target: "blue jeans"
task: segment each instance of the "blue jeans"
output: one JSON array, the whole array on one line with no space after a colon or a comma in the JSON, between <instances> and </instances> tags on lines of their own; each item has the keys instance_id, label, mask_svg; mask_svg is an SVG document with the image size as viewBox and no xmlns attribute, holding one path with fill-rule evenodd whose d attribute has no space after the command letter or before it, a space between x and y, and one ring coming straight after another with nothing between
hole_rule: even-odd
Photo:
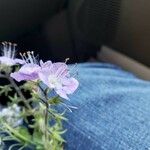
<instances>
[{"instance_id":1,"label":"blue jeans","mask_svg":"<svg viewBox=\"0 0 150 150\"><path fill-rule=\"evenodd\" d=\"M78 64L78 78L80 82L80 86L78 90L71 98L67 103L78 107L78 109L72 111L74 113L68 112L66 117L70 120L64 125L68 130L65 136L67 143L65 146L65 150L150 150L150 82L141 80L136 77L130 73L126 72L115 66L110 64L96 63L91 64L85 63L87 64Z\"/></svg>"},{"instance_id":2,"label":"blue jeans","mask_svg":"<svg viewBox=\"0 0 150 150\"><path fill-rule=\"evenodd\" d=\"M76 93L71 96L69 101L64 101L69 105L77 106L79 108L73 111L72 113L68 111L65 116L70 120L64 123L65 128L68 130L64 136L67 142L64 148L66 150L150 150L150 82L141 80L137 78L133 75L120 69L119 67L110 64L98 63L87 63L83 64L78 64L78 79L80 83L80 86Z\"/></svg>"}]
</instances>

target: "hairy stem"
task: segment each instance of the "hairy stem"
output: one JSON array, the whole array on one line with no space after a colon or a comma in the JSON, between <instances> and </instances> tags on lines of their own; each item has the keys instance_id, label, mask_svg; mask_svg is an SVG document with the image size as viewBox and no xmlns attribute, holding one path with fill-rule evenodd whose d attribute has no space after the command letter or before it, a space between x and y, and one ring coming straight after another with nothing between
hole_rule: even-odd
<instances>
[{"instance_id":1,"label":"hairy stem","mask_svg":"<svg viewBox=\"0 0 150 150\"><path fill-rule=\"evenodd\" d=\"M44 134L45 138L45 146L44 144L45 150L48 150L49 148L49 143L48 145L49 140L49 136L48 133L49 135L48 131L49 119L48 114L49 116L49 107L47 94L47 90L45 90L39 85L41 84L38 85L41 91L42 92L45 99L44 101L41 97L40 99L45 105L46 107L44 113L45 111L45 119L44 117L45 121L45 134L44 132L45 136Z\"/></svg>"},{"instance_id":2,"label":"hairy stem","mask_svg":"<svg viewBox=\"0 0 150 150\"><path fill-rule=\"evenodd\" d=\"M33 109L31 107L22 93L20 89L13 79L12 78L8 76L9 77L7 77L10 82L20 97L24 103L25 105L28 109Z\"/></svg>"},{"instance_id":3,"label":"hairy stem","mask_svg":"<svg viewBox=\"0 0 150 150\"><path fill-rule=\"evenodd\" d=\"M31 107L22 93L20 89L13 79L11 78L9 74L1 74L0 72L0 78L4 78L8 80L11 84L14 89L15 89L19 96L21 98L25 105L28 109L33 109Z\"/></svg>"},{"instance_id":4,"label":"hairy stem","mask_svg":"<svg viewBox=\"0 0 150 150\"><path fill-rule=\"evenodd\" d=\"M45 147L46 145L45 150L47 150L48 146L49 139L48 132L48 120L49 122L48 117L48 110L49 106L47 102L46 104L45 115L45 143L46 143Z\"/></svg>"}]
</instances>

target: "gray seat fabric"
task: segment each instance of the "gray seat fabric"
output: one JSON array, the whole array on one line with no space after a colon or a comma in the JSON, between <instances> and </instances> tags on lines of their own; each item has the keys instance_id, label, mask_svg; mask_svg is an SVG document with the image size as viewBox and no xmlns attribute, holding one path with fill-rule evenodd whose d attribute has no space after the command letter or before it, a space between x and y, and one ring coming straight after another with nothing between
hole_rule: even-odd
<instances>
[{"instance_id":1,"label":"gray seat fabric","mask_svg":"<svg viewBox=\"0 0 150 150\"><path fill-rule=\"evenodd\" d=\"M106 0L108 1L100 0L68 0L68 5L65 11L61 13L56 15L51 19L46 28L46 32L51 49L53 55L56 56L56 59L59 60L66 57L70 57L71 59L79 62L84 61L90 57L96 57L96 53L100 48L101 45L108 42L113 38L116 31L118 18L119 17L120 3L121 0Z\"/></svg>"},{"instance_id":2,"label":"gray seat fabric","mask_svg":"<svg viewBox=\"0 0 150 150\"><path fill-rule=\"evenodd\" d=\"M95 45L101 45L102 43L111 41L114 36L115 32L116 32L118 20L120 9L120 4L121 0L75 0L71 0L69 4L69 9L70 19L72 23L72 29L76 36L77 38L79 35L81 36L88 41L94 44Z\"/></svg>"},{"instance_id":3,"label":"gray seat fabric","mask_svg":"<svg viewBox=\"0 0 150 150\"><path fill-rule=\"evenodd\" d=\"M120 9L120 4L121 0L72 0L67 3L69 3L68 8L68 18L69 18L68 22L70 26L71 34L71 35L73 39L75 48L74 49L75 52L79 58L79 60L83 60L83 58L88 58L91 56L96 56L96 52L99 50L101 45L109 43L113 39L116 32L119 15Z\"/></svg>"}]
</instances>

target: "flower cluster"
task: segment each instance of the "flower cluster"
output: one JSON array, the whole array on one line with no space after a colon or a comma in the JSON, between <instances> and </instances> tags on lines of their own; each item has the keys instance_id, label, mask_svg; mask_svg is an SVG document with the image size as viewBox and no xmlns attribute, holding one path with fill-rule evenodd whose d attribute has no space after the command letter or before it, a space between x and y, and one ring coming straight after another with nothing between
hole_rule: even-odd
<instances>
[{"instance_id":1,"label":"flower cluster","mask_svg":"<svg viewBox=\"0 0 150 150\"><path fill-rule=\"evenodd\" d=\"M0 78L4 78L8 80L10 84L0 86L0 96L4 94L9 99L8 106L4 108L0 108L0 140L5 141L13 140L17 142L17 144L11 145L9 149L19 146L21 150L22 149L28 147L31 149L52 150L63 150L63 145L64 140L61 135L66 132L63 128L62 121L67 119L64 116L64 112L60 112L52 106L61 104L59 103L64 103L63 99L69 99L69 95L75 92L79 85L78 80L73 77L70 72L68 65L64 62L58 62L54 63L49 60L45 62L38 60L33 51L29 51L25 53L20 53L21 59L16 58L16 45L9 42L3 42L2 53L0 57ZM30 95L28 99L26 95L26 91ZM7 133L2 136L1 132ZM17 82L21 82L18 86ZM14 96L13 97L12 92L14 92ZM65 103L64 106L68 106ZM32 131L30 134L30 129Z\"/></svg>"},{"instance_id":2,"label":"flower cluster","mask_svg":"<svg viewBox=\"0 0 150 150\"><path fill-rule=\"evenodd\" d=\"M22 54L20 52L20 54L22 57L22 59L16 59L15 57L16 51L15 46L16 48L16 44L9 43L5 42L1 43L3 44L2 54L3 54L0 58L0 63L6 65L10 65L10 66L18 64L23 64L23 65L18 72L12 73L11 72L11 77L15 79L15 80L19 82L23 80L27 81L32 80L40 80L51 89L54 89L58 95L59 94L62 98L68 99L67 93L68 94L72 94L77 88L79 84L77 80L74 78L70 76L68 66L67 67L66 63L53 63L50 61L45 62L45 64L41 59L40 62L38 62L35 56L33 51Z\"/></svg>"},{"instance_id":3,"label":"flower cluster","mask_svg":"<svg viewBox=\"0 0 150 150\"><path fill-rule=\"evenodd\" d=\"M11 72L11 77L15 79L15 80L19 82L23 80L27 80L25 81L32 80L40 80L52 90L54 89L56 93L60 96L65 99L68 99L68 94L72 94L77 88L79 84L77 80L74 78L70 76L68 66L64 63L59 62L57 63L53 63L50 61L48 61L44 63L42 60L38 63L35 57L33 52L27 52L27 54L23 54L22 57L23 59L26 63L22 66L18 72L12 73Z\"/></svg>"},{"instance_id":4,"label":"flower cluster","mask_svg":"<svg viewBox=\"0 0 150 150\"><path fill-rule=\"evenodd\" d=\"M3 108L0 112L0 118L3 118L6 122L7 123L13 127L16 127L20 125L21 123L22 125L23 119L22 120L20 112L20 107L15 104L13 104L13 105L6 108Z\"/></svg>"},{"instance_id":5,"label":"flower cluster","mask_svg":"<svg viewBox=\"0 0 150 150\"><path fill-rule=\"evenodd\" d=\"M3 45L2 52L2 56L0 56L0 63L4 65L12 66L18 64L24 64L25 63L24 60L18 59L15 58L16 54L16 48L17 44L13 44L9 42L4 42L2 43Z\"/></svg>"}]
</instances>

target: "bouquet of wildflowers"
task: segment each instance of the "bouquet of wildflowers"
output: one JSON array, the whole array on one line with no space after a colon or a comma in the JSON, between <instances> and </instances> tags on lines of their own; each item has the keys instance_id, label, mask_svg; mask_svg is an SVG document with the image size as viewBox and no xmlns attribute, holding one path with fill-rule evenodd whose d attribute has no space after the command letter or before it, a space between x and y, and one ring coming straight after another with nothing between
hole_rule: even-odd
<instances>
[{"instance_id":1,"label":"bouquet of wildflowers","mask_svg":"<svg viewBox=\"0 0 150 150\"><path fill-rule=\"evenodd\" d=\"M53 63L50 61L43 62L42 60L38 61L33 52L28 52L21 54L21 59L15 58L16 52L16 44L9 43L7 42L3 42L2 55L0 58L0 79L8 80L7 84L0 86L0 96L5 95L9 100L6 107L1 106L0 111L0 149L5 150L6 145L10 144L7 149L12 150L16 149L19 150L27 149L42 150L63 150L63 144L65 141L62 136L66 131L63 127L62 121L67 119L64 117L65 109L60 113L59 105L64 105L65 107L64 99L69 99L68 95L73 93L77 88L79 84L77 80L71 75L66 62L61 62Z\"/></svg>"}]
</instances>

